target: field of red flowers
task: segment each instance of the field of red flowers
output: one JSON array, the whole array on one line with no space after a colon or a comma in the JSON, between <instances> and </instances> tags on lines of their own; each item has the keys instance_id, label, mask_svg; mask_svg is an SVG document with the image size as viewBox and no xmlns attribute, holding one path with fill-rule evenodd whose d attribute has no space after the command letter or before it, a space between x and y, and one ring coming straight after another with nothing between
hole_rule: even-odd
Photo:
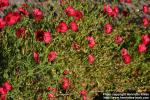
<instances>
[{"instance_id":1,"label":"field of red flowers","mask_svg":"<svg viewBox=\"0 0 150 100\"><path fill-rule=\"evenodd\" d=\"M56 100L91 100L98 97L98 92L150 92L150 9L150 0L20 0L20 2L16 2L12 0L0 0L0 75L0 100L47 100L51 99ZM94 99L97 100L102 100L100 99Z\"/></svg>"}]
</instances>

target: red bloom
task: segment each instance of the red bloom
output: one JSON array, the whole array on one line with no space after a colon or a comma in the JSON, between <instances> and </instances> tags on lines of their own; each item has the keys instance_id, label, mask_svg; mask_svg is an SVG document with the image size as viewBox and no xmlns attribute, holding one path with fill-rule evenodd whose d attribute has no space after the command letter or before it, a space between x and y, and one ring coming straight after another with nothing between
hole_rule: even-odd
<instances>
[{"instance_id":1,"label":"red bloom","mask_svg":"<svg viewBox=\"0 0 150 100\"><path fill-rule=\"evenodd\" d=\"M95 45L95 40L92 36L88 36L86 39L88 40L88 44L90 48L93 48Z\"/></svg>"},{"instance_id":2,"label":"red bloom","mask_svg":"<svg viewBox=\"0 0 150 100\"><path fill-rule=\"evenodd\" d=\"M72 48L76 50L79 50L80 49L80 45L75 42L72 43Z\"/></svg>"},{"instance_id":3,"label":"red bloom","mask_svg":"<svg viewBox=\"0 0 150 100\"><path fill-rule=\"evenodd\" d=\"M149 10L147 5L143 5L143 11L144 13L148 13L149 11Z\"/></svg>"},{"instance_id":4,"label":"red bloom","mask_svg":"<svg viewBox=\"0 0 150 100\"><path fill-rule=\"evenodd\" d=\"M106 34L110 34L112 32L112 28L111 24L107 23L106 25L105 23L104 30Z\"/></svg>"},{"instance_id":5,"label":"red bloom","mask_svg":"<svg viewBox=\"0 0 150 100\"><path fill-rule=\"evenodd\" d=\"M39 30L35 32L35 36L37 41L48 43L51 42L52 39L51 34L50 32L44 32L43 30Z\"/></svg>"},{"instance_id":6,"label":"red bloom","mask_svg":"<svg viewBox=\"0 0 150 100\"><path fill-rule=\"evenodd\" d=\"M132 0L125 0L125 3L132 3Z\"/></svg>"},{"instance_id":7,"label":"red bloom","mask_svg":"<svg viewBox=\"0 0 150 100\"><path fill-rule=\"evenodd\" d=\"M51 42L52 38L51 33L49 32L44 32L44 42L47 43Z\"/></svg>"},{"instance_id":8,"label":"red bloom","mask_svg":"<svg viewBox=\"0 0 150 100\"><path fill-rule=\"evenodd\" d=\"M139 53L141 53L146 52L147 48L145 44L140 44L139 43L138 48Z\"/></svg>"},{"instance_id":9,"label":"red bloom","mask_svg":"<svg viewBox=\"0 0 150 100\"><path fill-rule=\"evenodd\" d=\"M7 14L4 18L4 19L8 25L12 25L16 23L20 20L21 16L18 12L11 12L7 13Z\"/></svg>"},{"instance_id":10,"label":"red bloom","mask_svg":"<svg viewBox=\"0 0 150 100\"><path fill-rule=\"evenodd\" d=\"M119 13L119 9L118 6L114 6L113 10L117 13Z\"/></svg>"},{"instance_id":11,"label":"red bloom","mask_svg":"<svg viewBox=\"0 0 150 100\"><path fill-rule=\"evenodd\" d=\"M105 12L103 13L108 13L109 16L113 11L113 10L110 5L106 5L105 3L103 11Z\"/></svg>"},{"instance_id":12,"label":"red bloom","mask_svg":"<svg viewBox=\"0 0 150 100\"><path fill-rule=\"evenodd\" d=\"M51 51L48 55L48 61L50 61L50 62L55 60L57 55L57 53L53 51Z\"/></svg>"},{"instance_id":13,"label":"red bloom","mask_svg":"<svg viewBox=\"0 0 150 100\"><path fill-rule=\"evenodd\" d=\"M44 31L43 30L39 30L35 32L35 34L36 40L41 42L44 41Z\"/></svg>"},{"instance_id":14,"label":"red bloom","mask_svg":"<svg viewBox=\"0 0 150 100\"><path fill-rule=\"evenodd\" d=\"M6 24L6 22L2 19L4 18L0 18L0 29L4 28Z\"/></svg>"},{"instance_id":15,"label":"red bloom","mask_svg":"<svg viewBox=\"0 0 150 100\"><path fill-rule=\"evenodd\" d=\"M50 87L48 87L47 90L50 91L53 89Z\"/></svg>"},{"instance_id":16,"label":"red bloom","mask_svg":"<svg viewBox=\"0 0 150 100\"><path fill-rule=\"evenodd\" d=\"M128 53L127 49L123 48L121 50L121 55L123 56L128 55Z\"/></svg>"},{"instance_id":17,"label":"red bloom","mask_svg":"<svg viewBox=\"0 0 150 100\"><path fill-rule=\"evenodd\" d=\"M40 62L39 53L38 52L34 52L33 54L34 60L37 64L38 63Z\"/></svg>"},{"instance_id":18,"label":"red bloom","mask_svg":"<svg viewBox=\"0 0 150 100\"><path fill-rule=\"evenodd\" d=\"M150 43L150 36L149 38L148 34L143 34L141 38L142 39L142 43L146 45L149 43Z\"/></svg>"},{"instance_id":19,"label":"red bloom","mask_svg":"<svg viewBox=\"0 0 150 100\"><path fill-rule=\"evenodd\" d=\"M118 15L119 11L119 10L118 6L114 6L112 14L110 14L110 16L115 17Z\"/></svg>"},{"instance_id":20,"label":"red bloom","mask_svg":"<svg viewBox=\"0 0 150 100\"><path fill-rule=\"evenodd\" d=\"M36 8L34 9L33 10L33 17L34 17L36 21L40 21L43 17L43 13L40 9Z\"/></svg>"},{"instance_id":21,"label":"red bloom","mask_svg":"<svg viewBox=\"0 0 150 100\"><path fill-rule=\"evenodd\" d=\"M29 14L29 12L25 9L22 7L17 9L20 10L18 11L24 15L28 16Z\"/></svg>"},{"instance_id":22,"label":"red bloom","mask_svg":"<svg viewBox=\"0 0 150 100\"><path fill-rule=\"evenodd\" d=\"M143 20L143 24L146 28L148 26L149 22L148 18L146 17L144 17Z\"/></svg>"},{"instance_id":23,"label":"red bloom","mask_svg":"<svg viewBox=\"0 0 150 100\"><path fill-rule=\"evenodd\" d=\"M125 64L129 64L131 61L131 57L128 53L127 49L123 48L122 47L121 53L123 61Z\"/></svg>"},{"instance_id":24,"label":"red bloom","mask_svg":"<svg viewBox=\"0 0 150 100\"><path fill-rule=\"evenodd\" d=\"M50 93L48 94L48 98L55 98L54 94Z\"/></svg>"},{"instance_id":25,"label":"red bloom","mask_svg":"<svg viewBox=\"0 0 150 100\"><path fill-rule=\"evenodd\" d=\"M85 96L83 95L87 95L87 91L85 90L81 90L80 93L80 95Z\"/></svg>"},{"instance_id":26,"label":"red bloom","mask_svg":"<svg viewBox=\"0 0 150 100\"><path fill-rule=\"evenodd\" d=\"M115 43L118 44L122 43L123 39L124 38L120 35L116 35L115 38Z\"/></svg>"},{"instance_id":27,"label":"red bloom","mask_svg":"<svg viewBox=\"0 0 150 100\"><path fill-rule=\"evenodd\" d=\"M0 100L6 100L6 95L0 95Z\"/></svg>"},{"instance_id":28,"label":"red bloom","mask_svg":"<svg viewBox=\"0 0 150 100\"><path fill-rule=\"evenodd\" d=\"M68 89L70 85L70 81L69 78L64 77L63 80L62 88L65 90L67 90Z\"/></svg>"},{"instance_id":29,"label":"red bloom","mask_svg":"<svg viewBox=\"0 0 150 100\"><path fill-rule=\"evenodd\" d=\"M0 88L0 95L4 95L7 94L7 90L5 88L1 87Z\"/></svg>"},{"instance_id":30,"label":"red bloom","mask_svg":"<svg viewBox=\"0 0 150 100\"><path fill-rule=\"evenodd\" d=\"M3 88L7 90L8 91L12 90L12 85L7 81L3 83Z\"/></svg>"},{"instance_id":31,"label":"red bloom","mask_svg":"<svg viewBox=\"0 0 150 100\"><path fill-rule=\"evenodd\" d=\"M81 11L77 10L75 12L74 18L75 20L79 20L83 17L83 13Z\"/></svg>"},{"instance_id":32,"label":"red bloom","mask_svg":"<svg viewBox=\"0 0 150 100\"><path fill-rule=\"evenodd\" d=\"M9 0L0 0L0 9L2 9L4 7L9 6Z\"/></svg>"},{"instance_id":33,"label":"red bloom","mask_svg":"<svg viewBox=\"0 0 150 100\"><path fill-rule=\"evenodd\" d=\"M125 64L129 64L131 61L131 57L128 53L127 55L123 56L122 55L123 61Z\"/></svg>"},{"instance_id":34,"label":"red bloom","mask_svg":"<svg viewBox=\"0 0 150 100\"><path fill-rule=\"evenodd\" d=\"M114 6L113 10L112 7L110 5L106 5L105 3L104 7L103 11L104 9L104 13L106 13L110 16L112 17L116 17L119 11L118 6Z\"/></svg>"},{"instance_id":35,"label":"red bloom","mask_svg":"<svg viewBox=\"0 0 150 100\"><path fill-rule=\"evenodd\" d=\"M16 34L17 38L20 38L25 36L25 31L26 31L25 27L20 27L22 28L18 28L16 31Z\"/></svg>"},{"instance_id":36,"label":"red bloom","mask_svg":"<svg viewBox=\"0 0 150 100\"><path fill-rule=\"evenodd\" d=\"M88 60L89 64L93 64L95 60L95 57L91 54L89 55L88 56Z\"/></svg>"},{"instance_id":37,"label":"red bloom","mask_svg":"<svg viewBox=\"0 0 150 100\"><path fill-rule=\"evenodd\" d=\"M63 33L67 32L68 28L67 24L64 22L60 22L58 26L56 27L56 31L62 33Z\"/></svg>"},{"instance_id":38,"label":"red bloom","mask_svg":"<svg viewBox=\"0 0 150 100\"><path fill-rule=\"evenodd\" d=\"M70 29L76 32L77 30L78 32L78 26L76 22L71 22L70 25Z\"/></svg>"},{"instance_id":39,"label":"red bloom","mask_svg":"<svg viewBox=\"0 0 150 100\"><path fill-rule=\"evenodd\" d=\"M68 6L65 10L65 11L68 17L69 16L74 16L75 14L75 10L72 6Z\"/></svg>"}]
</instances>

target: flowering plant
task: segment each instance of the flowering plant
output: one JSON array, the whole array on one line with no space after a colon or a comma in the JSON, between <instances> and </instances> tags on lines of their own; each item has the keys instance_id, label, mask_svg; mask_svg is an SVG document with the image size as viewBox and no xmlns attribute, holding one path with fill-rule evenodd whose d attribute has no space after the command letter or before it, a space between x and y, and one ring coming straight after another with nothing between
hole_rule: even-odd
<instances>
[{"instance_id":1,"label":"flowering plant","mask_svg":"<svg viewBox=\"0 0 150 100\"><path fill-rule=\"evenodd\" d=\"M0 37L1 47L0 52L1 56L0 67L0 99L4 100L8 99L20 100L18 99L41 100L60 98L67 99L77 99L81 98L84 100L91 99L95 97L99 91L112 92L110 91L123 92L133 90L139 92L143 92L150 91L149 85L150 67L150 45L149 8L147 4L148 0L143 0L143 2L128 0L114 0L105 2L102 0L101 2L89 0L60 0L56 1L48 0L44 0L34 3L29 0L25 3L16 6L12 6L9 0L0 0L0 8L2 14L0 18Z\"/></svg>"}]
</instances>

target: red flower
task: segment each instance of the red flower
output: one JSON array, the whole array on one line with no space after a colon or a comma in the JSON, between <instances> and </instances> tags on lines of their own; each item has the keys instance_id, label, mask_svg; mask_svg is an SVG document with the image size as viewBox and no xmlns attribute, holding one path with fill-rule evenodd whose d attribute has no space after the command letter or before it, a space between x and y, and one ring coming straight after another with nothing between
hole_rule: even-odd
<instances>
[{"instance_id":1,"label":"red flower","mask_svg":"<svg viewBox=\"0 0 150 100\"><path fill-rule=\"evenodd\" d=\"M29 14L29 12L25 9L22 7L17 9L20 10L18 11L24 15L28 16Z\"/></svg>"},{"instance_id":2,"label":"red flower","mask_svg":"<svg viewBox=\"0 0 150 100\"><path fill-rule=\"evenodd\" d=\"M50 62L55 60L57 55L57 53L53 51L51 51L48 55L48 61L50 61Z\"/></svg>"},{"instance_id":3,"label":"red flower","mask_svg":"<svg viewBox=\"0 0 150 100\"><path fill-rule=\"evenodd\" d=\"M61 21L57 27L56 26L56 31L60 33L64 33L67 32L68 28L67 24L66 23L62 21L62 23Z\"/></svg>"},{"instance_id":4,"label":"red flower","mask_svg":"<svg viewBox=\"0 0 150 100\"><path fill-rule=\"evenodd\" d=\"M2 9L4 7L9 6L9 0L0 0L0 9Z\"/></svg>"},{"instance_id":5,"label":"red flower","mask_svg":"<svg viewBox=\"0 0 150 100\"><path fill-rule=\"evenodd\" d=\"M3 88L7 90L8 91L12 90L12 85L7 81L3 83Z\"/></svg>"},{"instance_id":6,"label":"red flower","mask_svg":"<svg viewBox=\"0 0 150 100\"><path fill-rule=\"evenodd\" d=\"M122 47L121 53L123 61L125 64L129 64L131 61L131 57L128 53L127 49L123 48Z\"/></svg>"},{"instance_id":7,"label":"red flower","mask_svg":"<svg viewBox=\"0 0 150 100\"><path fill-rule=\"evenodd\" d=\"M70 29L74 31L74 32L78 31L78 26L76 22L72 22L68 25L70 25Z\"/></svg>"},{"instance_id":8,"label":"red flower","mask_svg":"<svg viewBox=\"0 0 150 100\"><path fill-rule=\"evenodd\" d=\"M18 12L10 12L8 13L7 13L5 17L4 18L4 19L8 25L12 25L16 23L20 20L21 16Z\"/></svg>"},{"instance_id":9,"label":"red flower","mask_svg":"<svg viewBox=\"0 0 150 100\"><path fill-rule=\"evenodd\" d=\"M51 42L52 38L51 33L49 32L44 32L44 42L47 43Z\"/></svg>"},{"instance_id":10,"label":"red flower","mask_svg":"<svg viewBox=\"0 0 150 100\"><path fill-rule=\"evenodd\" d=\"M6 100L6 95L0 95L0 100Z\"/></svg>"},{"instance_id":11,"label":"red flower","mask_svg":"<svg viewBox=\"0 0 150 100\"><path fill-rule=\"evenodd\" d=\"M88 60L89 64L93 64L95 60L95 57L91 54L89 55L88 56Z\"/></svg>"},{"instance_id":12,"label":"red flower","mask_svg":"<svg viewBox=\"0 0 150 100\"><path fill-rule=\"evenodd\" d=\"M36 8L34 9L33 10L33 17L34 17L36 21L40 21L43 17L43 13L40 9Z\"/></svg>"},{"instance_id":13,"label":"red flower","mask_svg":"<svg viewBox=\"0 0 150 100\"><path fill-rule=\"evenodd\" d=\"M33 54L34 60L37 64L38 63L40 62L39 53L38 52L34 52Z\"/></svg>"},{"instance_id":14,"label":"red flower","mask_svg":"<svg viewBox=\"0 0 150 100\"><path fill-rule=\"evenodd\" d=\"M125 64L129 64L131 61L131 57L128 53L127 55L123 56L122 55L123 61Z\"/></svg>"},{"instance_id":15,"label":"red flower","mask_svg":"<svg viewBox=\"0 0 150 100\"><path fill-rule=\"evenodd\" d=\"M4 28L6 24L6 22L2 19L4 18L0 18L0 29Z\"/></svg>"},{"instance_id":16,"label":"red flower","mask_svg":"<svg viewBox=\"0 0 150 100\"><path fill-rule=\"evenodd\" d=\"M148 13L149 11L149 10L147 5L143 5L143 11L144 13Z\"/></svg>"},{"instance_id":17,"label":"red flower","mask_svg":"<svg viewBox=\"0 0 150 100\"><path fill-rule=\"evenodd\" d=\"M144 17L143 20L143 24L146 28L148 26L149 22L148 18L146 17Z\"/></svg>"},{"instance_id":18,"label":"red flower","mask_svg":"<svg viewBox=\"0 0 150 100\"><path fill-rule=\"evenodd\" d=\"M112 32L112 28L111 24L107 23L106 25L105 23L104 30L106 34L110 34Z\"/></svg>"},{"instance_id":19,"label":"red flower","mask_svg":"<svg viewBox=\"0 0 150 100\"><path fill-rule=\"evenodd\" d=\"M115 17L118 15L119 11L119 10L118 6L114 6L113 11L110 15L110 16Z\"/></svg>"},{"instance_id":20,"label":"red flower","mask_svg":"<svg viewBox=\"0 0 150 100\"><path fill-rule=\"evenodd\" d=\"M123 56L128 55L128 53L127 49L123 48L121 50L121 55Z\"/></svg>"},{"instance_id":21,"label":"red flower","mask_svg":"<svg viewBox=\"0 0 150 100\"><path fill-rule=\"evenodd\" d=\"M5 88L1 87L0 88L0 95L4 95L7 94L7 90Z\"/></svg>"},{"instance_id":22,"label":"red flower","mask_svg":"<svg viewBox=\"0 0 150 100\"><path fill-rule=\"evenodd\" d=\"M150 36L149 38L148 34L143 34L141 38L142 39L142 43L146 45L149 43L150 43Z\"/></svg>"},{"instance_id":23,"label":"red flower","mask_svg":"<svg viewBox=\"0 0 150 100\"><path fill-rule=\"evenodd\" d=\"M67 90L68 89L70 85L70 81L69 78L64 77L63 80L62 88L65 90Z\"/></svg>"},{"instance_id":24,"label":"red flower","mask_svg":"<svg viewBox=\"0 0 150 100\"><path fill-rule=\"evenodd\" d=\"M88 36L86 39L88 40L88 44L90 48L93 48L95 45L95 40L92 36Z\"/></svg>"},{"instance_id":25,"label":"red flower","mask_svg":"<svg viewBox=\"0 0 150 100\"><path fill-rule=\"evenodd\" d=\"M138 48L139 53L142 53L146 52L147 48L145 44L140 44L139 43Z\"/></svg>"},{"instance_id":26,"label":"red flower","mask_svg":"<svg viewBox=\"0 0 150 100\"><path fill-rule=\"evenodd\" d=\"M132 0L125 0L125 3L132 3Z\"/></svg>"},{"instance_id":27,"label":"red flower","mask_svg":"<svg viewBox=\"0 0 150 100\"><path fill-rule=\"evenodd\" d=\"M53 89L50 87L48 87L47 90L50 91Z\"/></svg>"},{"instance_id":28,"label":"red flower","mask_svg":"<svg viewBox=\"0 0 150 100\"><path fill-rule=\"evenodd\" d=\"M80 45L75 42L72 43L72 48L78 51L80 49Z\"/></svg>"},{"instance_id":29,"label":"red flower","mask_svg":"<svg viewBox=\"0 0 150 100\"><path fill-rule=\"evenodd\" d=\"M118 6L114 6L112 10L112 7L110 5L106 5L105 3L104 7L103 11L104 9L104 13L106 13L110 16L112 17L116 17L119 11Z\"/></svg>"},{"instance_id":30,"label":"red flower","mask_svg":"<svg viewBox=\"0 0 150 100\"><path fill-rule=\"evenodd\" d=\"M114 6L113 11L114 9L115 13L119 13L119 9L118 6Z\"/></svg>"},{"instance_id":31,"label":"red flower","mask_svg":"<svg viewBox=\"0 0 150 100\"><path fill-rule=\"evenodd\" d=\"M75 10L72 6L68 6L65 10L65 11L68 17L69 16L74 16L75 14Z\"/></svg>"},{"instance_id":32,"label":"red flower","mask_svg":"<svg viewBox=\"0 0 150 100\"><path fill-rule=\"evenodd\" d=\"M54 94L50 93L48 94L48 98L55 98Z\"/></svg>"},{"instance_id":33,"label":"red flower","mask_svg":"<svg viewBox=\"0 0 150 100\"><path fill-rule=\"evenodd\" d=\"M75 12L74 18L75 20L79 20L83 17L83 13L81 11L77 10Z\"/></svg>"},{"instance_id":34,"label":"red flower","mask_svg":"<svg viewBox=\"0 0 150 100\"><path fill-rule=\"evenodd\" d=\"M110 5L106 5L105 3L103 11L105 12L103 13L108 13L109 16L113 11L113 10Z\"/></svg>"},{"instance_id":35,"label":"red flower","mask_svg":"<svg viewBox=\"0 0 150 100\"><path fill-rule=\"evenodd\" d=\"M43 30L39 30L35 32L35 36L37 41L48 43L51 42L52 39L51 34L50 32L44 32Z\"/></svg>"},{"instance_id":36,"label":"red flower","mask_svg":"<svg viewBox=\"0 0 150 100\"><path fill-rule=\"evenodd\" d=\"M116 35L115 38L115 43L118 44L122 43L123 39L124 38L120 35Z\"/></svg>"},{"instance_id":37,"label":"red flower","mask_svg":"<svg viewBox=\"0 0 150 100\"><path fill-rule=\"evenodd\" d=\"M17 38L20 38L25 36L25 31L26 31L25 27L20 27L22 28L18 28L16 31L16 34Z\"/></svg>"},{"instance_id":38,"label":"red flower","mask_svg":"<svg viewBox=\"0 0 150 100\"><path fill-rule=\"evenodd\" d=\"M83 95L87 95L87 91L85 90L81 90L80 93L80 95L85 96Z\"/></svg>"},{"instance_id":39,"label":"red flower","mask_svg":"<svg viewBox=\"0 0 150 100\"><path fill-rule=\"evenodd\" d=\"M44 41L44 31L43 30L39 30L35 32L35 34L36 40L41 42Z\"/></svg>"}]
</instances>

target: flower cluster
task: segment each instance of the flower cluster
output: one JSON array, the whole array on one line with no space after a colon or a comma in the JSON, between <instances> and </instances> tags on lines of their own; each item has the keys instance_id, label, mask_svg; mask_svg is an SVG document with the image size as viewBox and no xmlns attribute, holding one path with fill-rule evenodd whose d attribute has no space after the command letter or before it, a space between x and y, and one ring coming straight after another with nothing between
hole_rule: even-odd
<instances>
[{"instance_id":1,"label":"flower cluster","mask_svg":"<svg viewBox=\"0 0 150 100\"><path fill-rule=\"evenodd\" d=\"M147 48L147 46L150 42L150 36L149 38L148 34L143 34L141 37L142 42L138 45L138 49L139 53L143 53L146 52Z\"/></svg>"},{"instance_id":2,"label":"flower cluster","mask_svg":"<svg viewBox=\"0 0 150 100\"><path fill-rule=\"evenodd\" d=\"M118 13L119 13L119 9L118 6L111 7L110 5L104 5L104 10L103 8L104 13L105 13L112 17L117 17Z\"/></svg>"},{"instance_id":3,"label":"flower cluster","mask_svg":"<svg viewBox=\"0 0 150 100\"><path fill-rule=\"evenodd\" d=\"M3 10L3 8L9 6L9 0L1 0L0 3L0 10Z\"/></svg>"},{"instance_id":4,"label":"flower cluster","mask_svg":"<svg viewBox=\"0 0 150 100\"><path fill-rule=\"evenodd\" d=\"M149 19L147 15L149 14L149 10L148 5L144 4L141 8L142 13L144 16L140 17L140 21L134 23L132 27L132 14L131 12L121 7L122 4L128 5L132 5L132 0L119 0L118 4L105 3L97 12L93 12L88 9L78 10L72 6L68 5L65 9L61 3L63 10L63 14L64 18L58 15L60 17L53 18L54 16L50 17L45 14L44 10L39 7L30 7L26 4L24 4L20 7L12 11L5 13L4 17L0 17L0 31L7 34L1 34L5 36L9 39L4 39L4 41L10 40L15 37L16 38L11 40L15 41L14 46L18 49L12 50L16 55L19 51L29 58L23 57L18 56L13 58L17 62L11 66L15 66L16 76L21 78L21 70L22 66L26 66L22 62L27 59L25 63L34 64L27 68L27 77L30 76L30 71L31 69L31 75L44 76L43 80L48 78L51 74L53 76L54 80L47 86L41 89L37 90L38 100L42 100L42 95L46 92L46 99L55 99L59 93L65 92L66 93L78 88L74 84L79 81L73 80L71 79L75 77L76 78L83 77L89 75L94 81L98 79L93 74L90 76L90 74L82 75L78 74L80 72L84 74L83 69L87 72L90 68L90 72L98 72L97 68L102 64L107 66L108 62L117 56L113 56L118 52L115 52L119 50L119 58L121 58L121 61L117 61L123 65L127 64L132 65L131 60L134 64L134 56L131 49L135 49L137 53L135 55L142 56L140 55L148 54L150 41L150 36L147 30L149 29ZM0 86L0 99L5 100L8 92L13 89L12 88L11 84L7 81ZM92 82L90 83L86 83L87 87L84 89L75 90L78 94L83 100L87 100L90 90L92 86ZM2 10L9 5L8 0L0 0L0 10ZM131 32L137 36L132 36L136 39L140 33L140 39L134 40L129 36ZM49 68L54 68L54 70L47 70L45 66L53 66ZM115 61L111 61L109 65L114 64L115 67ZM140 22L142 25L138 27L135 25ZM71 36L67 37L69 32L71 32ZM64 47L66 51L64 52L61 47ZM13 45L6 43L8 47ZM28 56L28 54L32 54L32 57ZM76 64L77 61L77 66L74 67L74 63ZM78 73L78 68L82 69ZM25 70L23 74L26 73L26 68L24 68ZM65 63L63 64L59 63L59 61ZM9 28L13 29L9 32ZM70 52L68 56L66 52ZM45 68L47 71L45 76ZM70 74L74 71L74 75ZM65 0L60 2L65 3ZM91 9L96 9L96 6L93 8ZM58 59L60 55L62 58ZM67 46L63 44L65 42ZM67 47L69 44L69 50ZM38 73L42 71L44 73ZM61 49L57 48L60 46ZM83 64L84 60L87 59ZM99 81L100 86L102 85ZM129 18L126 16L131 16ZM137 30L132 29L137 28ZM38 94L39 90L41 92ZM138 31L138 34L135 32ZM8 34L11 34L10 37ZM52 22L49 20L53 20ZM77 56L75 55L77 52ZM59 76L61 77L59 80ZM98 54L96 53L101 52ZM61 20L58 19L61 18ZM127 25L127 27L124 26ZM30 62L33 61L33 63Z\"/></svg>"},{"instance_id":5,"label":"flower cluster","mask_svg":"<svg viewBox=\"0 0 150 100\"><path fill-rule=\"evenodd\" d=\"M9 91L12 90L12 85L7 81L5 82L4 82L0 88L0 99L2 100L6 100L6 96Z\"/></svg>"}]
</instances>

